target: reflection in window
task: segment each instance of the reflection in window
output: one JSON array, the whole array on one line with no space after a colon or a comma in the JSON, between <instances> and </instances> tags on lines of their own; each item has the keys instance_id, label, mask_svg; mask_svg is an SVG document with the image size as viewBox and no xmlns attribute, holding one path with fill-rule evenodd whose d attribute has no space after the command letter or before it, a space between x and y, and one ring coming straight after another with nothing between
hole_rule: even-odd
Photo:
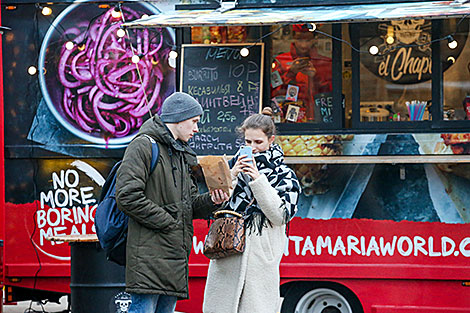
<instances>
[{"instance_id":1,"label":"reflection in window","mask_svg":"<svg viewBox=\"0 0 470 313\"><path fill-rule=\"evenodd\" d=\"M253 42L257 41L261 36L259 32L259 28L256 28L244 26L208 26L206 27L191 27L191 38L193 44L213 44L234 43Z\"/></svg>"},{"instance_id":2,"label":"reflection in window","mask_svg":"<svg viewBox=\"0 0 470 313\"><path fill-rule=\"evenodd\" d=\"M360 111L361 121L421 121L430 119L432 63L431 44L431 21L422 19L412 20L388 21L383 22L360 24L360 49L365 52L360 54L361 67L360 71L361 88Z\"/></svg>"},{"instance_id":3,"label":"reflection in window","mask_svg":"<svg viewBox=\"0 0 470 313\"><path fill-rule=\"evenodd\" d=\"M312 31L311 26L307 24L296 24L287 26L271 35L272 45L271 100L276 122L287 123L323 122L325 123L332 122L332 99L331 95L332 87L332 40ZM331 25L322 26L322 31L330 33ZM280 26L273 26L274 31Z\"/></svg>"},{"instance_id":4,"label":"reflection in window","mask_svg":"<svg viewBox=\"0 0 470 313\"><path fill-rule=\"evenodd\" d=\"M470 44L467 40L469 27L467 19L449 19L442 22L442 35L453 34L449 41L441 41L441 59L443 60L444 82L443 120L470 120Z\"/></svg>"}]
</instances>

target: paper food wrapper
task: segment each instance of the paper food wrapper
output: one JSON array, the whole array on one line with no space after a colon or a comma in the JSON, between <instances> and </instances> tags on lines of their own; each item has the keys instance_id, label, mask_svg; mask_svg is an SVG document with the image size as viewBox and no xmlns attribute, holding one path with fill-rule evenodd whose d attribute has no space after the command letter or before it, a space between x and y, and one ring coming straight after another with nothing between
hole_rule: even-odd
<instances>
[{"instance_id":1,"label":"paper food wrapper","mask_svg":"<svg viewBox=\"0 0 470 313\"><path fill-rule=\"evenodd\" d=\"M230 195L231 183L231 175L229 166L225 155L223 156L205 156L200 158L199 164L201 165L205 179L206 184L209 190L209 192L217 189L221 189Z\"/></svg>"}]
</instances>

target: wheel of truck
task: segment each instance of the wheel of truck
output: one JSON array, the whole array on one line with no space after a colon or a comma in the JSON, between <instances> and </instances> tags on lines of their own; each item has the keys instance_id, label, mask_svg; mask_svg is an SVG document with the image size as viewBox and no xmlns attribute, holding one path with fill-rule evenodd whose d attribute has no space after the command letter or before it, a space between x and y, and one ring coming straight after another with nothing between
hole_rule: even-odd
<instances>
[{"instance_id":1,"label":"wheel of truck","mask_svg":"<svg viewBox=\"0 0 470 313\"><path fill-rule=\"evenodd\" d=\"M290 288L285 297L282 306L281 313L363 313L362 307L356 296L349 290L341 286L326 286L304 285L295 285Z\"/></svg>"}]
</instances>

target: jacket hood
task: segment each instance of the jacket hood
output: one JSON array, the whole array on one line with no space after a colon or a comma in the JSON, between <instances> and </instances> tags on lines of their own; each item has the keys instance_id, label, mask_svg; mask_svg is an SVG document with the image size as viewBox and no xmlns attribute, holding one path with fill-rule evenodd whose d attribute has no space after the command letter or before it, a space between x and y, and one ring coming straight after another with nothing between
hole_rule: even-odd
<instances>
[{"instance_id":1,"label":"jacket hood","mask_svg":"<svg viewBox=\"0 0 470 313\"><path fill-rule=\"evenodd\" d=\"M166 145L174 150L179 151L185 153L186 158L188 162L191 166L197 165L197 160L196 153L189 147L188 143L178 140L174 139L170 131L164 123L163 123L158 115L154 115L154 117L149 119L143 123L139 131L138 135L145 134L150 136L160 143Z\"/></svg>"}]
</instances>

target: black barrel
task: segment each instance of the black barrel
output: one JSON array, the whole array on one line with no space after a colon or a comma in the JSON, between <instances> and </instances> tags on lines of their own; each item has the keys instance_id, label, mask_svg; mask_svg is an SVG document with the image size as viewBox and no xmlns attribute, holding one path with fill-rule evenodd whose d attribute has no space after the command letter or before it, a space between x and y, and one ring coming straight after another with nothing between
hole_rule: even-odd
<instances>
[{"instance_id":1,"label":"black barrel","mask_svg":"<svg viewBox=\"0 0 470 313\"><path fill-rule=\"evenodd\" d=\"M125 268L107 260L104 252L97 242L70 242L71 250L71 304L73 313L119 313L126 312L131 302L131 298L129 294L125 292Z\"/></svg>"}]
</instances>

